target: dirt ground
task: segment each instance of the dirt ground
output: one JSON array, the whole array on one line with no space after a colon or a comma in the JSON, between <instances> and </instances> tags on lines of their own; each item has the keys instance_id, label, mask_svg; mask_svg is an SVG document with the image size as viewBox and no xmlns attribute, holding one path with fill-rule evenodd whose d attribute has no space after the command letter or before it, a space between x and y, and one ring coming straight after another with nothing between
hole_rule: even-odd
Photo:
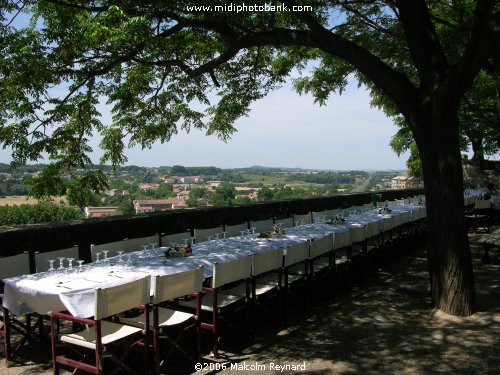
<instances>
[{"instance_id":1,"label":"dirt ground","mask_svg":"<svg viewBox=\"0 0 500 375\"><path fill-rule=\"evenodd\" d=\"M222 343L221 359L215 362L206 357L201 362L202 371L196 371L194 364L172 364L169 374L311 374L318 375L333 374L500 374L500 258L497 250L490 252L495 262L489 265L481 264L482 247L477 244L478 234L471 237L478 306L478 311L470 317L461 318L448 315L432 308L429 293L428 276L424 249L409 255L342 294L333 302L319 302L305 312L299 308L293 309L287 326L277 328L264 318L259 321L257 336L253 344L244 343L236 337L231 337ZM0 361L0 374L51 374L50 346L26 348L15 364L6 368L2 357ZM282 366L288 366L283 372Z\"/></svg>"}]
</instances>

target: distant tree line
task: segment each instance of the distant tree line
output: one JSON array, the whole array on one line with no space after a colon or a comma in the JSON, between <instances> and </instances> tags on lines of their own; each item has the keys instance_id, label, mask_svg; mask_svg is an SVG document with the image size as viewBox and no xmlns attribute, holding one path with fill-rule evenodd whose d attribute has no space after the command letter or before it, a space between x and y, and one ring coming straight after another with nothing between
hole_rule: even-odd
<instances>
[{"instance_id":1,"label":"distant tree line","mask_svg":"<svg viewBox=\"0 0 500 375\"><path fill-rule=\"evenodd\" d=\"M0 226L8 226L39 223L64 221L71 220L83 219L83 214L74 208L58 206L45 202L33 205L27 204L8 206L0 206Z\"/></svg>"}]
</instances>

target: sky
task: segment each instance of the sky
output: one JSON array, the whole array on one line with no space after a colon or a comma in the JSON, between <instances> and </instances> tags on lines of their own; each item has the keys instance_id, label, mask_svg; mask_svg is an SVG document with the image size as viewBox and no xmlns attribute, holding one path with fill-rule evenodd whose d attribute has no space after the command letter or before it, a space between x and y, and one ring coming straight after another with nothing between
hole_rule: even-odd
<instances>
[{"instance_id":1,"label":"sky","mask_svg":"<svg viewBox=\"0 0 500 375\"><path fill-rule=\"evenodd\" d=\"M293 167L340 170L363 169L405 169L406 154L398 158L389 146L390 139L397 130L390 119L377 109L370 108L368 91L358 88L356 82L351 82L343 95L333 95L325 106L315 105L312 96L300 96L288 85L270 94L253 105L249 116L238 120L235 125L237 132L225 143L212 136L205 136L204 132L196 131L186 134L179 134L166 144L157 144L150 150L143 152L132 150L128 153L129 163L145 165L171 165L178 164L188 166L213 165L218 167L229 168L258 165L272 167Z\"/></svg>"},{"instance_id":2,"label":"sky","mask_svg":"<svg viewBox=\"0 0 500 375\"><path fill-rule=\"evenodd\" d=\"M132 148L125 151L128 161L125 165L154 166L182 165L187 166L214 166L222 168L237 168L254 166L279 167L336 170L384 170L405 169L406 155L399 157L389 148L389 141L398 128L382 112L369 106L370 96L364 88L358 88L356 82L351 81L342 95L332 95L325 106L315 105L312 96L297 94L289 84L271 93L266 97L254 103L248 117L240 118L235 125L237 130L227 142L220 141L216 136L206 136L204 131L194 130L189 133L180 132L167 143L155 143L151 149ZM94 151L91 158L97 164L102 153L99 149L100 138L96 136L90 141ZM11 161L9 150L0 150L0 161L6 163ZM112 118L108 109L103 109L104 124Z\"/></svg>"},{"instance_id":3,"label":"sky","mask_svg":"<svg viewBox=\"0 0 500 375\"><path fill-rule=\"evenodd\" d=\"M227 142L220 141L216 136L206 136L204 131L194 130L189 133L180 132L165 144L156 143L151 149L132 148L127 151L128 165L155 166L181 165L188 166L214 166L224 168L248 167L257 165L271 167L297 167L309 169L346 170L362 170L371 169L384 170L405 169L406 154L398 158L389 146L390 139L397 130L390 119L380 111L369 106L369 93L352 81L343 95L332 95L325 106L318 106L310 95L299 96L289 84L253 104L249 116L239 119L235 125L237 130ZM94 137L91 145L98 151L99 137ZM97 161L102 152L95 151L92 160ZM110 114L103 111L104 120L110 119Z\"/></svg>"},{"instance_id":4,"label":"sky","mask_svg":"<svg viewBox=\"0 0 500 375\"><path fill-rule=\"evenodd\" d=\"M351 81L342 95L332 95L325 106L314 104L313 96L297 94L289 84L271 93L266 97L254 103L248 117L240 118L235 125L237 130L227 142L220 141L216 136L206 136L204 131L194 130L189 133L181 132L173 137L170 142L163 144L157 143L150 149L142 150L139 146L126 151L127 165L156 166L182 165L187 166L214 166L224 168L248 167L257 165L271 167L297 167L309 169L348 170L365 170L369 169L384 170L405 169L406 155L399 157L389 148L389 141L398 128L382 112L369 106L370 96L364 88L358 88L356 81ZM94 152L91 158L96 163L102 154L99 150L100 137L94 136L91 142ZM0 158L1 162L10 162L10 155L7 150L0 150ZM105 107L102 111L104 122L110 121L111 116Z\"/></svg>"}]
</instances>

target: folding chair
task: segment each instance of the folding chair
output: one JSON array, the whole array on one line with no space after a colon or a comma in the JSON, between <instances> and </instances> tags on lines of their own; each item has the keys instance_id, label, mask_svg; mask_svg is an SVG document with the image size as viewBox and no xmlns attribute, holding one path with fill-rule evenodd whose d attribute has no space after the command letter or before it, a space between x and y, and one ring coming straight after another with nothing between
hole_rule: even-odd
<instances>
[{"instance_id":1,"label":"folding chair","mask_svg":"<svg viewBox=\"0 0 500 375\"><path fill-rule=\"evenodd\" d=\"M154 291L152 302L153 304L149 319L150 329L153 333L152 338L154 355L155 373L160 375L160 371L175 349L189 358L190 356L186 350L179 345L179 343L185 332L194 327L197 333L197 340L195 361L198 359L200 351L200 335L199 324L200 304L199 293L202 289L203 278L203 266L199 268L178 273L153 277ZM160 305L178 298L191 295L196 297L196 314L187 313L169 308L162 307ZM144 327L146 323L145 314L138 315L140 316L129 318L120 318L120 322L140 328ZM171 347L166 355L162 357L160 346L160 339ZM183 325L183 327L175 338L171 338L168 331Z\"/></svg>"},{"instance_id":2,"label":"folding chair","mask_svg":"<svg viewBox=\"0 0 500 375\"><path fill-rule=\"evenodd\" d=\"M161 242L162 246L169 246L170 243L181 243L186 239L191 239L191 234L190 230L185 232L177 233L166 235L161 236Z\"/></svg>"},{"instance_id":3,"label":"folding chair","mask_svg":"<svg viewBox=\"0 0 500 375\"><path fill-rule=\"evenodd\" d=\"M91 260L94 261L97 259L96 254L107 250L109 252L108 256L110 257L116 255L116 252L120 251L124 251L126 253L142 250L143 245L148 247L152 244L158 247L159 241L159 234L155 234L151 236L142 237L138 238L126 238L122 240L113 242L95 245L96 244L91 244Z\"/></svg>"},{"instance_id":4,"label":"folding chair","mask_svg":"<svg viewBox=\"0 0 500 375\"><path fill-rule=\"evenodd\" d=\"M200 229L194 229L194 235L196 243L199 243L208 241L208 237L212 237L219 233L223 232L223 228L221 227L214 227L216 228Z\"/></svg>"},{"instance_id":5,"label":"folding chair","mask_svg":"<svg viewBox=\"0 0 500 375\"><path fill-rule=\"evenodd\" d=\"M203 290L207 293L201 294L201 310L211 314L211 318L209 322L201 322L201 328L212 332L214 337L213 348L211 355L215 358L218 358L218 351L219 343L221 338L219 320L222 316L223 310L228 310L230 306L234 308L238 305L245 309L250 297L250 287L249 280L251 276L252 268L252 256L245 256L236 260L224 263L215 263L213 266L213 274L211 282L211 287L205 287ZM222 287L243 280L246 284L246 296L220 293ZM188 301L179 301L179 305L190 308L196 308L197 301L192 300ZM245 318L248 320L248 310Z\"/></svg>"},{"instance_id":6,"label":"folding chair","mask_svg":"<svg viewBox=\"0 0 500 375\"><path fill-rule=\"evenodd\" d=\"M492 213L492 204L491 200L477 199L475 203L472 215L473 223L473 229L475 233L481 226L485 232L489 233L490 229L490 225Z\"/></svg>"},{"instance_id":7,"label":"folding chair","mask_svg":"<svg viewBox=\"0 0 500 375\"><path fill-rule=\"evenodd\" d=\"M250 221L250 226L251 228L255 228L256 233L259 233L271 231L273 226L273 220L271 219L265 219L267 220L254 221Z\"/></svg>"},{"instance_id":8,"label":"folding chair","mask_svg":"<svg viewBox=\"0 0 500 375\"><path fill-rule=\"evenodd\" d=\"M312 240L310 244L309 265L309 285L311 289L312 300L314 301L315 297L313 294L316 289L314 284L318 281L321 276L325 276L327 283L327 295L329 299L333 295L334 285L334 271L333 242L333 238L332 234L328 234L327 236L317 239ZM317 289L323 289L318 287Z\"/></svg>"},{"instance_id":9,"label":"folding chair","mask_svg":"<svg viewBox=\"0 0 500 375\"><path fill-rule=\"evenodd\" d=\"M227 226L226 225L224 230L226 233L226 238L239 236L241 235L241 231L247 230L248 228L248 222L242 222L244 223L233 225Z\"/></svg>"},{"instance_id":10,"label":"folding chair","mask_svg":"<svg viewBox=\"0 0 500 375\"><path fill-rule=\"evenodd\" d=\"M6 307L2 307L2 314L0 317L0 323L2 323L0 330L0 337L3 337L6 365L8 366L13 359L14 355L18 353L24 346L28 342L38 341L42 338L43 325L42 316L37 316L37 321L32 325L32 317L36 314L29 314L22 316L13 315ZM14 256L0 258L0 280L23 275L30 274L29 257L28 251ZM14 349L12 346L12 330L21 335L21 340L17 341ZM4 285L2 281L1 286L0 302L3 304L3 289ZM36 336L35 327L39 329L38 337Z\"/></svg>"},{"instance_id":11,"label":"folding chair","mask_svg":"<svg viewBox=\"0 0 500 375\"><path fill-rule=\"evenodd\" d=\"M148 372L147 348L149 348L148 335L142 335L143 330L149 326L150 276L145 277L134 281L107 288L96 288L94 296L95 313L93 318L85 319L62 313L54 312L48 313L51 317L52 357L54 374L59 374L62 365L73 368L75 372L79 370L98 375L105 373L104 362L105 357L111 361L123 371L133 373L132 369L123 362L130 348L136 345L142 345L144 350L145 365L146 373ZM139 328L112 322L104 319L140 306L145 309L146 315L145 327ZM58 320L65 320L87 326L82 331L66 334L58 334L57 329ZM111 353L111 346L119 343L127 342L127 348L119 359ZM72 348L73 352L79 355L81 359L74 359L58 352L61 346ZM90 351L95 357L94 363L85 362ZM136 336L141 336L138 340Z\"/></svg>"},{"instance_id":12,"label":"folding chair","mask_svg":"<svg viewBox=\"0 0 500 375\"><path fill-rule=\"evenodd\" d=\"M311 224L312 222L311 212L306 214L298 214L294 215L294 222L296 223L307 224Z\"/></svg>"},{"instance_id":13,"label":"folding chair","mask_svg":"<svg viewBox=\"0 0 500 375\"><path fill-rule=\"evenodd\" d=\"M43 253L37 252L35 254L35 267L37 273L47 271L49 268L48 259L55 259L59 257L72 258L78 261L79 257L79 252L78 245L73 246L68 248L56 250L48 252L41 252Z\"/></svg>"},{"instance_id":14,"label":"folding chair","mask_svg":"<svg viewBox=\"0 0 500 375\"><path fill-rule=\"evenodd\" d=\"M251 304L252 319L251 323L252 327L252 335L256 332L255 328L257 305L265 306L260 302L265 296L268 300L274 297L278 297L282 286L283 248L278 248L266 252L258 253L252 255L251 289L250 293L252 305ZM238 295L242 297L246 297L246 285L241 283L234 287L220 292L223 294ZM273 283L263 284L259 283L259 278L272 272L273 277L276 277L277 283Z\"/></svg>"},{"instance_id":15,"label":"folding chair","mask_svg":"<svg viewBox=\"0 0 500 375\"><path fill-rule=\"evenodd\" d=\"M283 225L281 226L284 228L289 228L294 226L294 218L292 217L286 217L288 218L275 219L275 223L278 224L278 223Z\"/></svg>"},{"instance_id":16,"label":"folding chair","mask_svg":"<svg viewBox=\"0 0 500 375\"><path fill-rule=\"evenodd\" d=\"M307 260L309 256L310 241L308 241L303 243L286 247L284 251L283 270L283 282L281 281L278 273L264 275L256 280L257 284L271 285L276 286L281 288L282 310L283 321L287 322L288 296L292 288L295 289L306 285L309 269ZM295 270L295 274L290 274L288 271L290 267L295 265L299 265ZM297 271L302 268L303 272L299 272Z\"/></svg>"}]
</instances>

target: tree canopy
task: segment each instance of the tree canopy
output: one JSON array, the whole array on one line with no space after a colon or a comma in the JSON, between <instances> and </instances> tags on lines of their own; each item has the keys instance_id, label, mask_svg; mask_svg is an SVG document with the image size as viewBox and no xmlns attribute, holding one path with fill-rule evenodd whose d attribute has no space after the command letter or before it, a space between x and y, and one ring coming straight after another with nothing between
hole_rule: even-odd
<instances>
[{"instance_id":1,"label":"tree canopy","mask_svg":"<svg viewBox=\"0 0 500 375\"><path fill-rule=\"evenodd\" d=\"M234 131L234 120L249 113L249 105L283 83L293 70L300 74L294 83L298 91L312 93L320 105L333 92L343 92L350 74L370 89L377 106L377 100L388 114L401 115L410 131L420 156L427 199L429 258L432 297L437 307L454 314L471 314L475 305L472 266L464 222L459 120L461 104L483 70L497 79L500 65L500 4L494 0L391 0L369 1L345 0L284 0L268 11L232 11L210 1L143 1L3 0L0 53L0 143L12 149L14 161L21 164L47 155L53 164L34 181L32 193L42 195L65 190L67 177L89 163L90 137L97 131L102 137L103 161L119 164L125 162L126 143L147 148L155 141L166 142L181 129L203 128L225 141ZM99 171L89 170L80 181L96 189L105 184ZM113 121L104 124L99 112L100 102L112 106ZM243 6L243 1L233 0L233 6Z\"/></svg>"}]
</instances>

